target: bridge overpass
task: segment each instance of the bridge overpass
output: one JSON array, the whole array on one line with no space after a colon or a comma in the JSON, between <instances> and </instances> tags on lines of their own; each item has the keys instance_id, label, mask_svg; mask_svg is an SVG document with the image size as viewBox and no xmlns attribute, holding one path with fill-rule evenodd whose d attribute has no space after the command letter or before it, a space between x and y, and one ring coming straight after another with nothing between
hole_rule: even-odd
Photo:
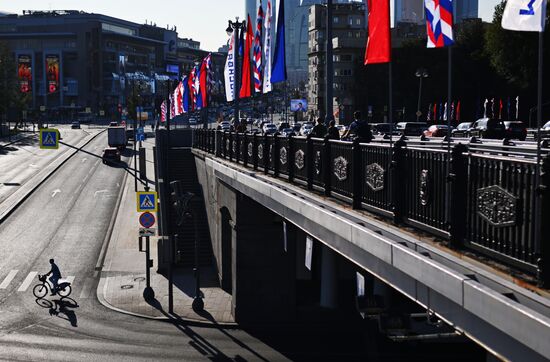
<instances>
[{"instance_id":1,"label":"bridge overpass","mask_svg":"<svg viewBox=\"0 0 550 362\"><path fill-rule=\"evenodd\" d=\"M265 137L205 131L196 131L193 149L182 148L193 155L196 175L202 191L214 257L222 286L233 295L233 314L238 322L247 323L257 319L279 321L297 318L297 305L304 288L310 288L312 279L318 282L318 304L326 308L338 308L351 300L360 301L363 288L367 299L388 306L394 291L414 302L436 325L439 319L443 324L477 342L493 354L505 359L537 361L550 359L550 302L548 290L536 287L547 282L546 262L548 226L536 219L534 209L546 214L548 206L548 190L534 191L534 161L515 157L475 154L460 145L449 151L409 146L399 142L394 145L365 145L300 138ZM169 199L168 176L161 177L161 201ZM161 131L159 144L168 152L172 148ZM371 314L375 308L357 303ZM546 173L550 164L546 155L543 166ZM544 177L539 184L545 186L548 180Z\"/></svg>"}]
</instances>

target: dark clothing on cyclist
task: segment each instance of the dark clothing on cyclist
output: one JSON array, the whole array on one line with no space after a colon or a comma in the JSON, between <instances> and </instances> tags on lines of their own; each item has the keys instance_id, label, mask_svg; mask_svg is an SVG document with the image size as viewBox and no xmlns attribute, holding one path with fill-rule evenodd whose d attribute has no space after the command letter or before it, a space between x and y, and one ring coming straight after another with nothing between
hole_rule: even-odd
<instances>
[{"instance_id":1,"label":"dark clothing on cyclist","mask_svg":"<svg viewBox=\"0 0 550 362\"><path fill-rule=\"evenodd\" d=\"M328 129L327 133L327 137L330 139L336 140L340 140L340 134L339 129L334 126L330 126Z\"/></svg>"},{"instance_id":2,"label":"dark clothing on cyclist","mask_svg":"<svg viewBox=\"0 0 550 362\"><path fill-rule=\"evenodd\" d=\"M61 279L61 275L60 271L58 267L55 263L51 263L51 269L49 273L47 273L52 275L49 279L53 286L52 291L52 296L57 291L58 285L58 280Z\"/></svg>"},{"instance_id":3,"label":"dark clothing on cyclist","mask_svg":"<svg viewBox=\"0 0 550 362\"><path fill-rule=\"evenodd\" d=\"M326 126L322 123L318 123L318 124L314 126L311 132L312 137L321 138L322 138L327 134L327 130Z\"/></svg>"}]
</instances>

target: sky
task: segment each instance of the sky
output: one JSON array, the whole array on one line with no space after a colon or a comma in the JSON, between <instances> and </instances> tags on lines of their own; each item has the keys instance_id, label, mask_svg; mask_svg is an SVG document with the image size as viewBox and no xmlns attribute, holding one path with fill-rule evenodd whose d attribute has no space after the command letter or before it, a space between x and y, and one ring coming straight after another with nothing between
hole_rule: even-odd
<instances>
[{"instance_id":1,"label":"sky","mask_svg":"<svg viewBox=\"0 0 550 362\"><path fill-rule=\"evenodd\" d=\"M216 50L227 42L227 35L225 31L227 27L227 20L240 16L241 20L244 12L244 0L132 0L27 0L23 1L9 0L0 0L0 11L11 12L21 14L23 10L82 10L88 12L99 13L139 23L152 22L164 28L168 25L177 27L179 37L186 38L192 38L201 42L201 48L207 50ZM501 0L479 0L479 8L480 16L486 21L491 21L494 7Z\"/></svg>"}]
</instances>

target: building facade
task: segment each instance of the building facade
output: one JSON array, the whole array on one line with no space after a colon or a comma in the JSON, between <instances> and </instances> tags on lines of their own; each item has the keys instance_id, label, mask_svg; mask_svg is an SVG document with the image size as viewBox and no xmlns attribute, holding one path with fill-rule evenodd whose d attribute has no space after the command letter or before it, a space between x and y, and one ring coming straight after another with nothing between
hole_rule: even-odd
<instances>
[{"instance_id":1,"label":"building facade","mask_svg":"<svg viewBox=\"0 0 550 362\"><path fill-rule=\"evenodd\" d=\"M334 67L333 102L332 112L338 123L349 124L352 119L352 114L358 104L356 97L358 84L354 81L354 76L357 69L363 62L366 41L365 18L365 8L362 3L352 2L345 4L333 4L333 61ZM309 78L307 87L308 105L308 112L315 117L326 115L325 105L326 69L325 56L326 48L325 44L326 34L326 5L314 5L309 8L309 23L308 70Z\"/></svg>"}]
</instances>

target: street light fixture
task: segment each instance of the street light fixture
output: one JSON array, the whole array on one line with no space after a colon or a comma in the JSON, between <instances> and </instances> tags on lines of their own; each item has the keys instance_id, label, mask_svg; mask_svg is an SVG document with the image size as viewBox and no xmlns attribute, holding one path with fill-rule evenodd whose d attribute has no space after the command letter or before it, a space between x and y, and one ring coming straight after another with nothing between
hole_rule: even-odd
<instances>
[{"instance_id":1,"label":"street light fixture","mask_svg":"<svg viewBox=\"0 0 550 362\"><path fill-rule=\"evenodd\" d=\"M238 57L238 46L234 46L233 50L234 54L235 68L235 79L234 86L235 84L234 112L234 122L239 122L239 86L238 88L239 80L239 73L240 73ZM239 38L239 31L244 31L246 28L246 20L240 21L238 16L235 21L228 20L228 26L225 30L230 37L232 33L235 32L235 43L237 43Z\"/></svg>"},{"instance_id":2,"label":"street light fixture","mask_svg":"<svg viewBox=\"0 0 550 362\"><path fill-rule=\"evenodd\" d=\"M417 118L417 122L419 121L421 114L422 116L421 107L421 100L422 84L422 80L423 78L427 78L429 75L426 69L424 68L420 68L416 70L415 76L420 79L419 80L419 94L418 99L417 114L416 112Z\"/></svg>"}]
</instances>

